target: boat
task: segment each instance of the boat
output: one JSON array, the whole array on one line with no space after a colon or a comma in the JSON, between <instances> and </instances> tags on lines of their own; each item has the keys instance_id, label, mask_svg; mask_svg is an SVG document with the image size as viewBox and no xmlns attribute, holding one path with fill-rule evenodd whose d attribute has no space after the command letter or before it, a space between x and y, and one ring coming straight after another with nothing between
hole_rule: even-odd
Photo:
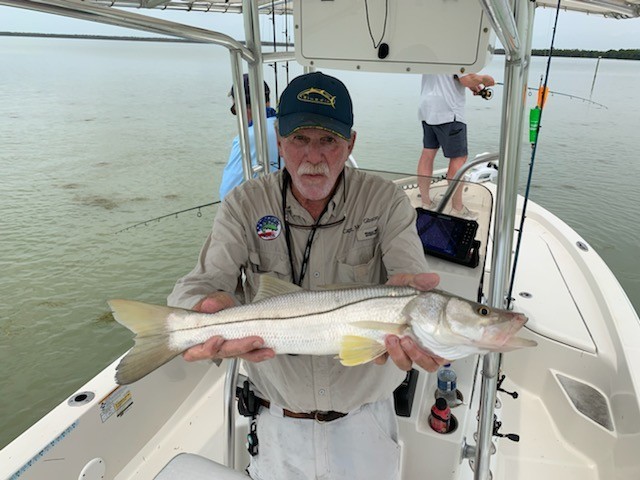
<instances>
[{"instance_id":1,"label":"boat","mask_svg":"<svg viewBox=\"0 0 640 480\"><path fill-rule=\"evenodd\" d=\"M473 170L459 172L466 205L479 213L470 253L461 257L429 255L429 265L442 276L442 289L495 306L510 306L530 317L522 336L536 341L539 346L507 353L469 356L455 362L458 401L447 433L434 432L428 422L435 395L437 374L415 369L395 394L402 453L401 475L402 479L509 480L549 479L637 480L640 476L640 318L616 278L591 245L555 215L517 193L532 25L536 7L557 8L551 0L506 2L498 0L464 0L447 10L442 3L425 1L389 5L389 15L378 12L374 20L389 22L388 52L353 42L355 51L337 51L345 34L353 35L355 17L363 18L365 6L361 3L257 0L219 2L170 0L0 0L0 4L138 29L194 41L217 44L229 50L235 91L243 92L242 73L247 65L252 91L261 91L263 63L296 59L309 69L325 67L367 71L449 72L453 68L476 71L489 59L495 35L507 51L499 152L483 154L468 164ZM237 360L189 363L178 357L137 382L122 386L115 383L116 360L0 451L0 479L246 479L248 422L236 413L236 393L244 378ZM143 15L144 9L196 10L244 15L245 44L223 34ZM265 53L259 43L259 14L292 14L297 28L294 50ZM432 35L464 24L468 33L456 48L444 52L432 47L413 19L421 19L420 14L435 12L445 18ZM562 8L623 19L640 16L640 2L620 0L568 0ZM419 208L417 178L413 172L375 172L395 181ZM430 216L448 218L447 203L456 184L436 177L432 187L440 204ZM260 162L255 170L265 170L264 118L254 118ZM246 110L239 104L238 126L245 159L248 151ZM422 48L405 48L419 33ZM406 57L398 61L390 51L406 51ZM254 173L249 161L245 160L245 177Z\"/></svg>"}]
</instances>

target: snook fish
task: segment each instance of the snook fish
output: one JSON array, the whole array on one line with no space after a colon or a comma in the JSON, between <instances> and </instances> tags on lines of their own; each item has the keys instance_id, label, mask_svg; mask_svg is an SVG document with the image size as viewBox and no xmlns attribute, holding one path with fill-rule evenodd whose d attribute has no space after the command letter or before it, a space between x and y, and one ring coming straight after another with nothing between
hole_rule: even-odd
<instances>
[{"instance_id":1,"label":"snook fish","mask_svg":"<svg viewBox=\"0 0 640 480\"><path fill-rule=\"evenodd\" d=\"M262 276L254 303L230 308L211 314L126 300L112 300L108 301L116 320L136 334L134 347L126 354L117 367L116 380L121 385L135 382L192 346L218 335L230 340L255 335L262 337L266 347L274 349L277 354L339 355L342 364L350 366L366 363L385 353L384 338L387 334L410 335L424 348L443 358L453 360L477 353L500 352L536 345L534 341L513 336L528 319L522 314L488 307L436 290L423 292L412 288L385 285L306 291L295 285L267 276Z\"/></svg>"}]
</instances>

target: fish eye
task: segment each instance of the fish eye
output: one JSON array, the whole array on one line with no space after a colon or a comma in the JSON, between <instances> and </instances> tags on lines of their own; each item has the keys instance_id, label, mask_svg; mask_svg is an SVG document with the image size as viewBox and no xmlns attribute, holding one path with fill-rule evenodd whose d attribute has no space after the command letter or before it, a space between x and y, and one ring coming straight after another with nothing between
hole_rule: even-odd
<instances>
[{"instance_id":1,"label":"fish eye","mask_svg":"<svg viewBox=\"0 0 640 480\"><path fill-rule=\"evenodd\" d=\"M477 310L477 313L482 316L486 316L490 314L490 310L488 307L484 306L480 306Z\"/></svg>"}]
</instances>

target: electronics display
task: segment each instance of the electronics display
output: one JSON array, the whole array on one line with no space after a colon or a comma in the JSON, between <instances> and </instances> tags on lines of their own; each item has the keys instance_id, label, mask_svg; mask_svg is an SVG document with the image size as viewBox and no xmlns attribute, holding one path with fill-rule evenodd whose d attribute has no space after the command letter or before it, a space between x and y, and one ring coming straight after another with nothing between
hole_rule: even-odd
<instances>
[{"instance_id":1,"label":"electronics display","mask_svg":"<svg viewBox=\"0 0 640 480\"><path fill-rule=\"evenodd\" d=\"M425 253L473 268L478 264L478 253L480 242L474 239L479 225L475 220L469 220L442 213L439 213L421 208L416 208L417 214L417 228Z\"/></svg>"}]
</instances>

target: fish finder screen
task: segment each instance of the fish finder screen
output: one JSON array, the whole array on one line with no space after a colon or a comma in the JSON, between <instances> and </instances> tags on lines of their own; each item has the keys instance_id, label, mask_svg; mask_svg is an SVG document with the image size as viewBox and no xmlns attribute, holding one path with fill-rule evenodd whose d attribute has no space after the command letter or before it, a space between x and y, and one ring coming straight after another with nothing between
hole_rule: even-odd
<instances>
[{"instance_id":1,"label":"fish finder screen","mask_svg":"<svg viewBox=\"0 0 640 480\"><path fill-rule=\"evenodd\" d=\"M417 211L417 230L424 248L427 253L437 254L438 256L461 259L468 256L477 228L476 222L463 219L448 215L425 210L419 208Z\"/></svg>"},{"instance_id":2,"label":"fish finder screen","mask_svg":"<svg viewBox=\"0 0 640 480\"><path fill-rule=\"evenodd\" d=\"M460 235L460 227L454 223L451 219L428 215L419 215L417 221L417 227L423 246L455 257L457 244L456 240Z\"/></svg>"}]
</instances>

